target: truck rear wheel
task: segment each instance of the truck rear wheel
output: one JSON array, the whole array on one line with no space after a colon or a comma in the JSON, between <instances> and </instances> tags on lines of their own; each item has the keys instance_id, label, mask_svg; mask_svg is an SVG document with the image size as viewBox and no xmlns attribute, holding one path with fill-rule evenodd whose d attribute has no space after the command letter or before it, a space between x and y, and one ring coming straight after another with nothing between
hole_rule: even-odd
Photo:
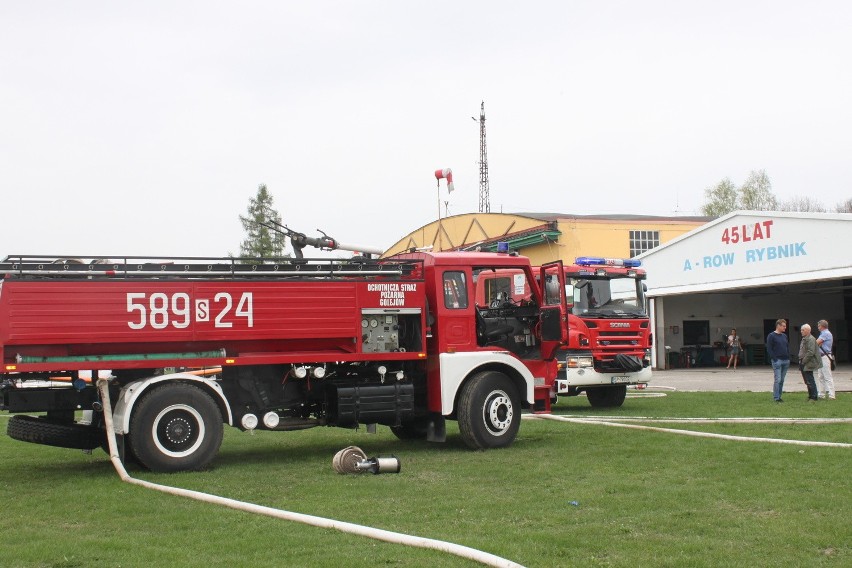
<instances>
[{"instance_id":1,"label":"truck rear wheel","mask_svg":"<svg viewBox=\"0 0 852 568\"><path fill-rule=\"evenodd\" d=\"M128 436L132 453L143 466L155 472L170 472L202 469L208 466L219 450L223 436L223 425L221 412L211 396L196 386L180 383L161 386L144 395L133 412Z\"/></svg>"},{"instance_id":2,"label":"truck rear wheel","mask_svg":"<svg viewBox=\"0 0 852 568\"><path fill-rule=\"evenodd\" d=\"M461 436L466 445L473 449L505 447L513 442L519 429L521 417L519 398L517 390L511 380L503 372L487 371L475 375L463 386L458 404L457 417Z\"/></svg>"},{"instance_id":3,"label":"truck rear wheel","mask_svg":"<svg viewBox=\"0 0 852 568\"><path fill-rule=\"evenodd\" d=\"M58 447L89 450L99 447L104 437L104 431L99 428L86 425L71 423L60 423L50 422L40 417L16 415L11 417L8 423L7 432L10 437L16 440Z\"/></svg>"},{"instance_id":4,"label":"truck rear wheel","mask_svg":"<svg viewBox=\"0 0 852 568\"><path fill-rule=\"evenodd\" d=\"M612 386L594 388L590 388L586 390L587 397L592 407L598 408L617 407L622 406L626 396L626 385L614 385Z\"/></svg>"}]
</instances>

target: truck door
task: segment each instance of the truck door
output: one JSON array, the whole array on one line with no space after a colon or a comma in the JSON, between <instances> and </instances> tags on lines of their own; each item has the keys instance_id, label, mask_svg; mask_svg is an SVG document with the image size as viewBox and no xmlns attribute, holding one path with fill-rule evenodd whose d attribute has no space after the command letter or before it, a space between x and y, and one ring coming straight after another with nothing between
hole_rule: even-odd
<instances>
[{"instance_id":1,"label":"truck door","mask_svg":"<svg viewBox=\"0 0 852 568\"><path fill-rule=\"evenodd\" d=\"M564 270L562 261L557 261L541 265L540 270L540 280L543 301L540 316L542 349L543 355L552 353L560 343L568 343L568 315L566 295Z\"/></svg>"},{"instance_id":2,"label":"truck door","mask_svg":"<svg viewBox=\"0 0 852 568\"><path fill-rule=\"evenodd\" d=\"M473 304L470 300L469 284L471 280L469 272L465 270L452 269L442 271L441 276L443 295L443 301L438 307L438 325L439 351L457 350L461 351L472 350L475 343Z\"/></svg>"}]
</instances>

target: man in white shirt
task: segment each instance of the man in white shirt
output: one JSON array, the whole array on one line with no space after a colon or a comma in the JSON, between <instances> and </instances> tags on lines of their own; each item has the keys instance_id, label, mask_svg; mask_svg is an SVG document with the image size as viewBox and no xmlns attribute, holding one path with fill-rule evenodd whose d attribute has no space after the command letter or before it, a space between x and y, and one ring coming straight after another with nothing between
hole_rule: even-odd
<instances>
[{"instance_id":1,"label":"man in white shirt","mask_svg":"<svg viewBox=\"0 0 852 568\"><path fill-rule=\"evenodd\" d=\"M817 372L817 385L820 399L827 398L833 401L836 397L832 374L830 364L831 363L828 354L832 353L833 337L828 328L828 322L823 319L818 322L819 335L816 341L819 353L821 357L822 366Z\"/></svg>"}]
</instances>

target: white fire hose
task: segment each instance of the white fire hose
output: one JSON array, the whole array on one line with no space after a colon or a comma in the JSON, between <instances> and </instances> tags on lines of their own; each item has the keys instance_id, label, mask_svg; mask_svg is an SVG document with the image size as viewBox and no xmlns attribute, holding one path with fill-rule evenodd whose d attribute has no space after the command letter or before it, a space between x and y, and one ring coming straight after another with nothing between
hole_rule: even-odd
<instances>
[{"instance_id":1,"label":"white fire hose","mask_svg":"<svg viewBox=\"0 0 852 568\"><path fill-rule=\"evenodd\" d=\"M607 420L596 418L578 418L554 415L523 414L521 418L530 419L542 419L581 424L591 424L669 433L700 437L723 439L727 440L787 444L807 446L852 448L852 444L844 443L782 439L772 438L737 436L696 431L629 424L618 422L619 417L611 417ZM741 419L731 419L737 423L765 423L765 420L755 419ZM803 419L788 419L793 423L802 423ZM712 422L721 423L726 422L726 419L717 419Z\"/></svg>"},{"instance_id":2,"label":"white fire hose","mask_svg":"<svg viewBox=\"0 0 852 568\"><path fill-rule=\"evenodd\" d=\"M464 546L443 541L404 534L311 515L292 512L244 502L196 491L162 485L134 478L128 474L118 454L112 418L112 411L108 388L108 379L98 379L98 388L101 395L110 456L115 469L122 481L169 494L227 507L241 511L297 522L323 528L327 528L392 543L435 550L472 560L488 566L504 568L524 568L522 565L495 555Z\"/></svg>"}]
</instances>

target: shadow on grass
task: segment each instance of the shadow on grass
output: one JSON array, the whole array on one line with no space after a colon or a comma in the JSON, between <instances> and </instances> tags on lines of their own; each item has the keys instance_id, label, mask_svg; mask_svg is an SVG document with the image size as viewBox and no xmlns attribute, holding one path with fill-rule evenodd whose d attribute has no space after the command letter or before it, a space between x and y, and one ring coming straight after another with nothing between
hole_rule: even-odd
<instances>
[{"instance_id":1,"label":"shadow on grass","mask_svg":"<svg viewBox=\"0 0 852 568\"><path fill-rule=\"evenodd\" d=\"M555 415L569 414L578 415L611 415L616 416L626 411L635 410L634 402L638 402L639 399L631 400L621 407L617 407L599 408L590 406L584 397L577 399L572 397L570 403L563 402L562 398L557 405L552 406L552 413Z\"/></svg>"},{"instance_id":2,"label":"shadow on grass","mask_svg":"<svg viewBox=\"0 0 852 568\"><path fill-rule=\"evenodd\" d=\"M515 448L531 450L547 448L549 436L522 425L515 442L508 448L479 451L468 448L457 433L454 423L449 423L450 429L445 443L433 443L422 440L399 440L382 426L377 434L368 434L361 430L323 428L294 432L277 432L259 431L254 435L226 427L224 440L217 456L205 472L229 473L244 469L248 466L267 466L276 468L301 469L313 467L319 462L330 466L335 453L347 446L354 445L361 447L369 457L395 455L403 461L439 459L452 461L458 457L494 452L501 452ZM7 461L0 479L38 479L40 484L64 483L70 478L103 478L116 475L109 455L101 449L95 449L91 455L82 454L79 450L58 448L15 442L32 449L23 453L20 461ZM132 477L150 478L151 472L134 461L128 460L123 464ZM46 451L52 454L47 460L28 457L33 450L43 459ZM171 475L165 475L160 481L167 479Z\"/></svg>"},{"instance_id":3,"label":"shadow on grass","mask_svg":"<svg viewBox=\"0 0 852 568\"><path fill-rule=\"evenodd\" d=\"M86 456L85 461L81 461L80 456L73 453L80 450L67 449L67 455L57 452L53 461L40 460L36 461L22 461L18 463L6 463L1 478L12 477L17 479L36 480L40 483L57 481L66 482L70 479L81 479L76 476L98 476L104 473L113 473L113 468L108 455L100 450L95 450L91 456Z\"/></svg>"},{"instance_id":4,"label":"shadow on grass","mask_svg":"<svg viewBox=\"0 0 852 568\"><path fill-rule=\"evenodd\" d=\"M404 441L393 438L377 436L373 438L364 438L356 440L348 438L337 441L326 438L296 443L270 443L265 440L262 444L239 447L235 444L228 446L224 445L213 465L216 469L223 468L241 467L247 464L291 464L294 460L305 461L326 460L330 463L336 452L350 445L360 446L370 458L380 455L432 456L439 453L444 456L456 454L468 454L472 452L461 440L458 436L449 436L445 443L432 443L424 441Z\"/></svg>"}]
</instances>

